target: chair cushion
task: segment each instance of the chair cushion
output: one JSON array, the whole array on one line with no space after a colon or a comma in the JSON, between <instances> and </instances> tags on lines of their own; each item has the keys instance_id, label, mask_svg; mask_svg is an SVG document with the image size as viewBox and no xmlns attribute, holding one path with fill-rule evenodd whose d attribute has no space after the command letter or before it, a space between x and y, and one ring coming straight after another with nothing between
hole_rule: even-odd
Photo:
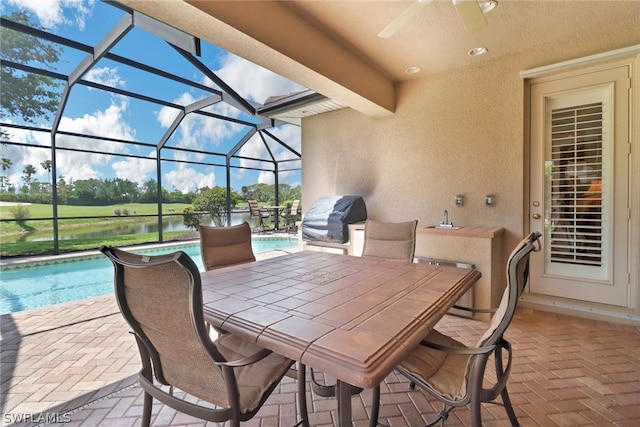
<instances>
[{"instance_id":1,"label":"chair cushion","mask_svg":"<svg viewBox=\"0 0 640 427\"><path fill-rule=\"evenodd\" d=\"M419 379L437 392L454 400L460 400L465 397L468 372L469 355L452 354L427 347L419 344L413 351L408 358L401 362L398 368ZM466 348L466 346L458 341L433 329L424 340L445 346Z\"/></svg>"}]
</instances>

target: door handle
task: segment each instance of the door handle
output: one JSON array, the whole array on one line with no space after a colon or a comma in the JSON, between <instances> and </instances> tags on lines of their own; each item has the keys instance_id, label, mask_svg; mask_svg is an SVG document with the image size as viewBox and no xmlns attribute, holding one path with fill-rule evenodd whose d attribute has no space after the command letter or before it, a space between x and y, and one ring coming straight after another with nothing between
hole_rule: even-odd
<instances>
[{"instance_id":1,"label":"door handle","mask_svg":"<svg viewBox=\"0 0 640 427\"><path fill-rule=\"evenodd\" d=\"M538 213L534 213L532 216L533 219L537 219L536 220L541 218L541 215Z\"/></svg>"}]
</instances>

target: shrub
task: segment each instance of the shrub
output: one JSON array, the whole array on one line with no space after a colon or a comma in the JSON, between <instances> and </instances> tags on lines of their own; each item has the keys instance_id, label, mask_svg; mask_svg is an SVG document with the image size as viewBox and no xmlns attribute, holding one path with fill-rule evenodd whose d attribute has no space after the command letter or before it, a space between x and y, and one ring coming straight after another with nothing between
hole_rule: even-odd
<instances>
[{"instance_id":1,"label":"shrub","mask_svg":"<svg viewBox=\"0 0 640 427\"><path fill-rule=\"evenodd\" d=\"M226 189L221 187L208 188L206 187L199 190L199 193L194 198L192 202L193 207L196 211L201 212L208 213L216 226L224 226L227 222L226 199ZM237 199L233 196L230 201L231 209L237 205Z\"/></svg>"},{"instance_id":2,"label":"shrub","mask_svg":"<svg viewBox=\"0 0 640 427\"><path fill-rule=\"evenodd\" d=\"M31 217L31 213L29 207L24 205L17 205L9 208L9 212L13 215L18 226L27 231L33 231L33 227L27 226L26 220Z\"/></svg>"},{"instance_id":3,"label":"shrub","mask_svg":"<svg viewBox=\"0 0 640 427\"><path fill-rule=\"evenodd\" d=\"M183 215L183 222L185 226L198 230L200 225L200 221L201 215L196 212L190 207L184 208L182 213Z\"/></svg>"},{"instance_id":4,"label":"shrub","mask_svg":"<svg viewBox=\"0 0 640 427\"><path fill-rule=\"evenodd\" d=\"M18 223L22 222L31 217L31 213L29 207L24 205L17 205L10 208L9 207L9 211L13 215L15 219Z\"/></svg>"},{"instance_id":5,"label":"shrub","mask_svg":"<svg viewBox=\"0 0 640 427\"><path fill-rule=\"evenodd\" d=\"M114 209L114 215L117 216L121 216L121 210L119 208L115 208L117 209Z\"/></svg>"}]
</instances>

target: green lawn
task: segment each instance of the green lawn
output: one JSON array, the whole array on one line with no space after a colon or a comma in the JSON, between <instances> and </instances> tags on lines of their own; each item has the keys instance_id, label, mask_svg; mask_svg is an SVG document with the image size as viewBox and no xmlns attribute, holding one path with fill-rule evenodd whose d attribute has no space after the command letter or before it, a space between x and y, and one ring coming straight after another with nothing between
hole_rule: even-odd
<instances>
[{"instance_id":1,"label":"green lawn","mask_svg":"<svg viewBox=\"0 0 640 427\"><path fill-rule=\"evenodd\" d=\"M80 206L58 205L58 214L59 218L80 216L113 216L118 208L122 214L125 209L129 211L129 215L137 215L156 214L158 211L158 206L154 203L145 204L133 203L123 204L104 206ZM31 218L51 218L53 214L53 210L52 205L44 204L31 204L27 206L31 214ZM176 204L163 204L163 213L181 213L184 208L190 206L190 204L174 203ZM14 217L10 211L11 206L0 205L0 219L13 219Z\"/></svg>"},{"instance_id":2,"label":"green lawn","mask_svg":"<svg viewBox=\"0 0 640 427\"><path fill-rule=\"evenodd\" d=\"M137 215L157 215L157 204L126 204L107 206L58 206L59 227L69 228L94 227L98 228L129 221L135 221ZM49 219L53 216L52 206L44 204L25 205L29 208L30 218L20 224L15 221L0 221L0 238L4 237L0 250L0 256L41 255L53 253L53 241L36 241L12 243L17 236L29 231L35 231L40 232L53 230L53 220ZM59 244L61 252L94 249L106 244L123 246L158 241L157 233L140 233L104 238L61 240ZM189 204L163 204L163 214L179 214ZM0 210L0 219L13 219L14 215L10 211L11 206L1 205ZM167 240L186 233L182 232L163 233L163 239ZM93 217L104 216L104 218L85 218L63 219L73 217ZM117 208L122 216L114 216ZM128 217L122 214L128 209ZM35 220L38 218L48 218L43 220Z\"/></svg>"},{"instance_id":3,"label":"green lawn","mask_svg":"<svg viewBox=\"0 0 640 427\"><path fill-rule=\"evenodd\" d=\"M126 246L153 242L157 241L157 233L148 233L146 234L131 234L119 236L111 236L103 238L63 240L59 241L59 249L61 253L86 250L97 249L104 245L121 246ZM53 241L34 241L36 242L4 243L0 246L0 257L28 256L41 255L49 255L53 253ZM185 233L183 230L182 232L169 232L163 234L164 241L169 241L176 237Z\"/></svg>"}]
</instances>

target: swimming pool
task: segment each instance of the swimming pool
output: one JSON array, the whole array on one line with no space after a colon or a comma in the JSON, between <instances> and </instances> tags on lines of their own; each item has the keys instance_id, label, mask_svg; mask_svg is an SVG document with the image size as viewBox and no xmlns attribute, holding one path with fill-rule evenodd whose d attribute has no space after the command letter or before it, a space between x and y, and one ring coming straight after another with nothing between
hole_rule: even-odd
<instances>
[{"instance_id":1,"label":"swimming pool","mask_svg":"<svg viewBox=\"0 0 640 427\"><path fill-rule=\"evenodd\" d=\"M0 314L4 314L102 295L113 292L113 267L110 261L100 253L75 257L55 257L50 260L24 263L3 266L0 274ZM298 242L296 238L280 237L266 237L252 239L252 247L256 254L274 250L295 247ZM141 249L132 251L145 254L159 254L182 250L188 254L203 272L199 243L184 244Z\"/></svg>"}]
</instances>

